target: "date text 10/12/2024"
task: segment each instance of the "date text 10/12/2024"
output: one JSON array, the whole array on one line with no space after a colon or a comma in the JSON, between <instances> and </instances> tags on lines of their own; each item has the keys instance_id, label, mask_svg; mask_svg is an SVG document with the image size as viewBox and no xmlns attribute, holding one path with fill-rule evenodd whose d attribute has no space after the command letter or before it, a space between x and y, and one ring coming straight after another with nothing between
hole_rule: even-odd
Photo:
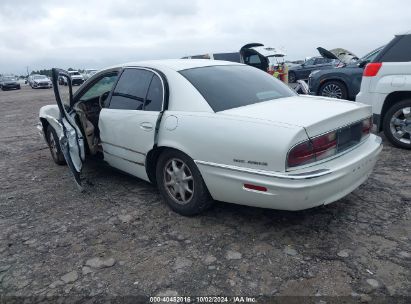
<instances>
[{"instance_id":1,"label":"date text 10/12/2024","mask_svg":"<svg viewBox=\"0 0 411 304\"><path fill-rule=\"evenodd\" d=\"M150 298L150 303L257 303L256 298L252 297L238 296L227 297L223 296L199 296L195 297L189 296L155 296Z\"/></svg>"}]
</instances>

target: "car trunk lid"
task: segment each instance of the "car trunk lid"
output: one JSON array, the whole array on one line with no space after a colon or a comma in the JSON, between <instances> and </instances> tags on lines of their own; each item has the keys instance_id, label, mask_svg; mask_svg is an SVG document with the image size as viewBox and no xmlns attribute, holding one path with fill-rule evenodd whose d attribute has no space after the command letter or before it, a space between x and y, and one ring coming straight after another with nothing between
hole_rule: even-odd
<instances>
[{"instance_id":1,"label":"car trunk lid","mask_svg":"<svg viewBox=\"0 0 411 304\"><path fill-rule=\"evenodd\" d=\"M257 103L250 105L218 112L218 114L240 117L245 117L302 127L306 130L308 136L312 138L319 135L333 130L338 129L371 116L371 107L360 103L321 97L311 96L296 96L292 97L283 98Z\"/></svg>"}]
</instances>

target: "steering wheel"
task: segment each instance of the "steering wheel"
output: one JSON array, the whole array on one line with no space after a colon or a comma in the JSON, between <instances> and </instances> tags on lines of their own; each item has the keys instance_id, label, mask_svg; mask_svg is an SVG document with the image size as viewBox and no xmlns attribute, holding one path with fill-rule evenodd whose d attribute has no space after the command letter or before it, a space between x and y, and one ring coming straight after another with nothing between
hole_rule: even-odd
<instances>
[{"instance_id":1,"label":"steering wheel","mask_svg":"<svg viewBox=\"0 0 411 304\"><path fill-rule=\"evenodd\" d=\"M105 107L105 102L110 92L111 91L105 91L107 92L102 93L99 98L99 105L101 109Z\"/></svg>"}]
</instances>

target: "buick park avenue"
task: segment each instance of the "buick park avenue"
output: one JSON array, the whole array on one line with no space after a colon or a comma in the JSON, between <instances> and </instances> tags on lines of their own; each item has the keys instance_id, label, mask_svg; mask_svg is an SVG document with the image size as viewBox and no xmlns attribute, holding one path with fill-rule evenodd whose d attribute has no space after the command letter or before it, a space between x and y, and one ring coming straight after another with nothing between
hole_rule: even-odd
<instances>
[{"instance_id":1,"label":"buick park avenue","mask_svg":"<svg viewBox=\"0 0 411 304\"><path fill-rule=\"evenodd\" d=\"M253 67L234 62L182 59L128 63L104 69L92 76L73 94L69 72L53 68L53 86L57 104L43 106L40 110L39 129L43 132L54 162L60 165L67 164L80 188L83 162L98 154L111 166L156 185L167 204L175 211L183 215L192 215L200 213L212 204L213 200L259 207L288 210L301 210L334 202L347 195L363 183L371 173L382 147L380 138L370 133L372 125L370 105L315 96L300 96L284 84L267 73ZM68 78L68 86L58 84L59 77Z\"/></svg>"}]
</instances>

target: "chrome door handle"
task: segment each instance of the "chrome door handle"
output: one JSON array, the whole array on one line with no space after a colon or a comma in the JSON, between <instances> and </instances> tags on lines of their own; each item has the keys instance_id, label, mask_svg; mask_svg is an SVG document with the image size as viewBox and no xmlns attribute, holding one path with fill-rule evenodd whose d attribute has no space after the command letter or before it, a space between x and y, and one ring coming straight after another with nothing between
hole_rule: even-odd
<instances>
[{"instance_id":1,"label":"chrome door handle","mask_svg":"<svg viewBox=\"0 0 411 304\"><path fill-rule=\"evenodd\" d=\"M140 124L140 128L146 131L151 131L153 129L153 125L151 123L147 122L143 122Z\"/></svg>"}]
</instances>

